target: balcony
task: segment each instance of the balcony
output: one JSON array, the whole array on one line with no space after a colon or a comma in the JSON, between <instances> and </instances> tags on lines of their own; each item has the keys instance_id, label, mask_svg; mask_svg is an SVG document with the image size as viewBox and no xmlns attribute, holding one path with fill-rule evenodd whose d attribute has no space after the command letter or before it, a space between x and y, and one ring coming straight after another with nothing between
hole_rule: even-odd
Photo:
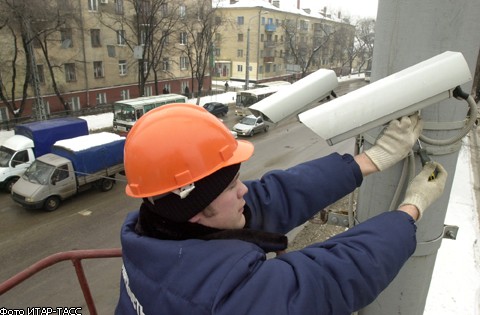
<instances>
[{"instance_id":1,"label":"balcony","mask_svg":"<svg viewBox=\"0 0 480 315\"><path fill-rule=\"evenodd\" d=\"M272 41L265 41L264 44L264 48L275 48L276 46L276 42Z\"/></svg>"},{"instance_id":2,"label":"balcony","mask_svg":"<svg viewBox=\"0 0 480 315\"><path fill-rule=\"evenodd\" d=\"M274 24L266 24L265 27L265 31L268 32L275 32L276 30L276 25Z\"/></svg>"},{"instance_id":3,"label":"balcony","mask_svg":"<svg viewBox=\"0 0 480 315\"><path fill-rule=\"evenodd\" d=\"M275 59L275 57L271 56L267 56L269 57L263 57L264 64L265 63L273 63Z\"/></svg>"}]
</instances>

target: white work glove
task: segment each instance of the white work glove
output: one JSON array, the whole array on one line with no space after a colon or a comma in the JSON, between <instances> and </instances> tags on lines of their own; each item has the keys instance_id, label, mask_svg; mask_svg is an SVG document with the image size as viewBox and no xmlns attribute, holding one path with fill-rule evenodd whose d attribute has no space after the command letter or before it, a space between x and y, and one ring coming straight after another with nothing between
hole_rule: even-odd
<instances>
[{"instance_id":1,"label":"white work glove","mask_svg":"<svg viewBox=\"0 0 480 315\"><path fill-rule=\"evenodd\" d=\"M425 209L429 207L432 203L442 195L448 174L444 168L438 162L428 162L423 168L421 172L410 182L407 188L404 199L400 206L409 204L410 205L414 205L419 211L419 216L417 222L421 218ZM437 173L434 179L430 178L436 169Z\"/></svg>"},{"instance_id":2,"label":"white work glove","mask_svg":"<svg viewBox=\"0 0 480 315\"><path fill-rule=\"evenodd\" d=\"M409 116L405 116L398 120L392 120L372 147L366 150L365 153L380 171L387 169L403 159L408 155L419 136L423 128L423 121L417 114Z\"/></svg>"}]
</instances>

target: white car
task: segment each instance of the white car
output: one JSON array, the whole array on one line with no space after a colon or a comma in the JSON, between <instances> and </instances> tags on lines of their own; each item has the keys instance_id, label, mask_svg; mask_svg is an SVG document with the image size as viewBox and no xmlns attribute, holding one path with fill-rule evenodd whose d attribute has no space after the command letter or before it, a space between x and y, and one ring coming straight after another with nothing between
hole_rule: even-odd
<instances>
[{"instance_id":1,"label":"white car","mask_svg":"<svg viewBox=\"0 0 480 315\"><path fill-rule=\"evenodd\" d=\"M232 129L236 133L241 136L253 136L254 134L262 131L267 132L269 127L268 123L265 123L262 117L257 117L253 115L249 115L242 118L239 123L235 124Z\"/></svg>"}]
</instances>

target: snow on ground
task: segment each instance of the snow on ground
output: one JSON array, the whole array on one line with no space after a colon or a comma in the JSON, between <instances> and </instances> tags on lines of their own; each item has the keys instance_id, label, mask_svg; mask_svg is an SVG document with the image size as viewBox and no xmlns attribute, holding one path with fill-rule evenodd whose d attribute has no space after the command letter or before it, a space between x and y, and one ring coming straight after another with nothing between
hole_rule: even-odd
<instances>
[{"instance_id":1,"label":"snow on ground","mask_svg":"<svg viewBox=\"0 0 480 315\"><path fill-rule=\"evenodd\" d=\"M456 225L460 228L456 240L443 240L438 253L427 300L424 315L480 315L480 248L478 241L480 234L479 220L474 192L473 171L470 156L470 147L466 139L462 147L459 156L445 222L450 225ZM99 115L79 117L87 120L89 129L93 131L111 127L113 122L113 113L108 113ZM229 103L235 102L235 91L202 98L200 105L210 101ZM0 144L14 133L12 131L2 131L0 133ZM339 78L339 81L347 80L351 77ZM196 99L190 99L188 103L196 103ZM234 84L229 81L229 85ZM356 74L353 78L357 78Z\"/></svg>"}]
</instances>

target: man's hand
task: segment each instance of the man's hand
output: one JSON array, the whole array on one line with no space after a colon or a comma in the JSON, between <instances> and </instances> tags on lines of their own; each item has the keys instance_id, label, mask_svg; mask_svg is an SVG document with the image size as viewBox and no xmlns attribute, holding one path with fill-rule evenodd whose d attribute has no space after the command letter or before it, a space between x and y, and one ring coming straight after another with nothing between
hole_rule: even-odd
<instances>
[{"instance_id":1,"label":"man's hand","mask_svg":"<svg viewBox=\"0 0 480 315\"><path fill-rule=\"evenodd\" d=\"M408 155L419 136L423 128L423 121L419 118L418 113L410 116L405 116L398 120L391 121L382 134L371 148L366 150L364 153L368 156L375 165L379 171L385 170L400 161Z\"/></svg>"},{"instance_id":2,"label":"man's hand","mask_svg":"<svg viewBox=\"0 0 480 315\"><path fill-rule=\"evenodd\" d=\"M435 162L428 162L423 168L423 169L409 184L406 191L404 200L399 207L400 208L405 205L412 205L416 207L419 213L418 220L422 217L424 210L429 207L432 203L442 195L445 185L447 177L447 172L441 165ZM435 170L439 171L434 179L430 177Z\"/></svg>"}]
</instances>

